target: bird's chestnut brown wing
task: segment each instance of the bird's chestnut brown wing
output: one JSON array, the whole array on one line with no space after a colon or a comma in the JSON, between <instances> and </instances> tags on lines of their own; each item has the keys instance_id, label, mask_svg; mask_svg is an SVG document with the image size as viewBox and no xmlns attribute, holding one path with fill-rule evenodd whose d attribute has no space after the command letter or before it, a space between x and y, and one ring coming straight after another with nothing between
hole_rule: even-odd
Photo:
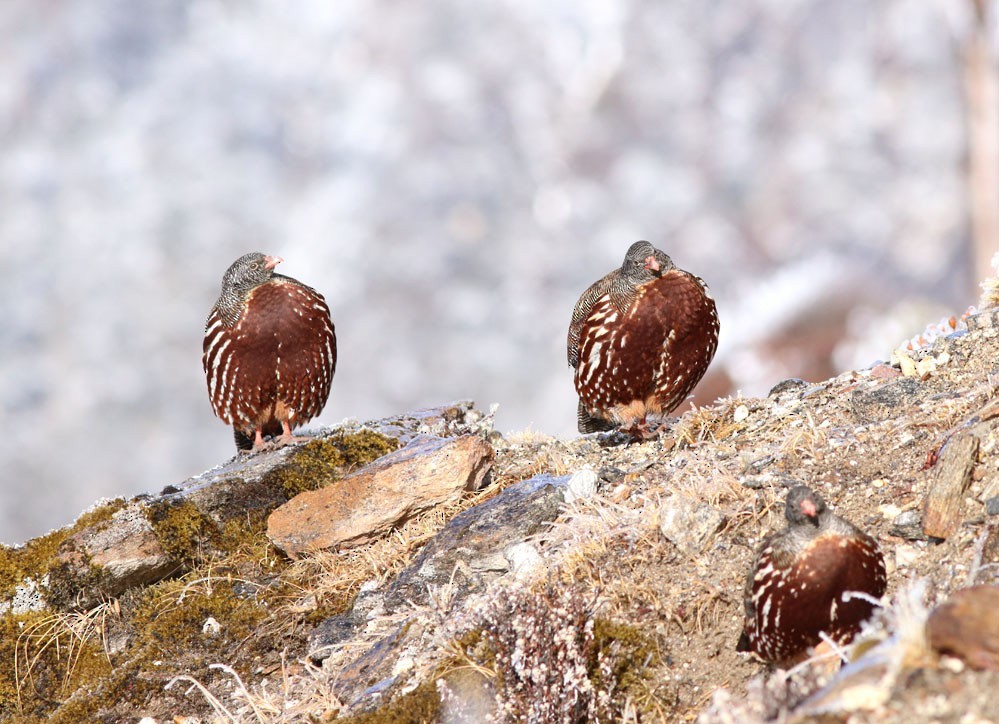
<instances>
[{"instance_id":1,"label":"bird's chestnut brown wing","mask_svg":"<svg viewBox=\"0 0 999 724\"><path fill-rule=\"evenodd\" d=\"M276 363L277 383L277 399L296 412L295 422L301 424L318 415L322 410L328 398L335 369L337 354L335 331L328 306L320 293L310 287L290 279L282 279L277 287L284 295L283 323L281 327L281 346Z\"/></svg>"}]
</instances>

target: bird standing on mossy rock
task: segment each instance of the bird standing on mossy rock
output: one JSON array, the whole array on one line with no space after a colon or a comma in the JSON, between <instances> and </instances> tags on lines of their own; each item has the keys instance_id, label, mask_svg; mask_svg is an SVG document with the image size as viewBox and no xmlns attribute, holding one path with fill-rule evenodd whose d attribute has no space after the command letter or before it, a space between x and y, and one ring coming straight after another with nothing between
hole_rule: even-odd
<instances>
[{"instance_id":1,"label":"bird standing on mossy rock","mask_svg":"<svg viewBox=\"0 0 999 724\"><path fill-rule=\"evenodd\" d=\"M292 430L318 415L327 402L335 369L337 353L335 331L325 299L319 292L292 278L275 273L273 268L284 259L256 252L243 255L231 265L223 277L221 293L207 318L203 346L203 366L214 413L233 428L238 450L261 449L265 444L264 436L270 436L280 443L293 441Z\"/></svg>"},{"instance_id":2,"label":"bird standing on mossy rock","mask_svg":"<svg viewBox=\"0 0 999 724\"><path fill-rule=\"evenodd\" d=\"M848 644L873 612L876 600L884 595L887 582L885 563L876 541L852 524L832 513L820 496L807 487L798 485L789 492L785 504L786 529L769 536L761 543L746 584L744 630L736 650L753 652L767 662L787 667L808 658L811 648L822 643L822 632L838 645Z\"/></svg>"},{"instance_id":3,"label":"bird standing on mossy rock","mask_svg":"<svg viewBox=\"0 0 999 724\"><path fill-rule=\"evenodd\" d=\"M646 420L662 418L682 403L704 375L717 349L719 324L715 303L703 279L677 268L670 257L647 241L637 241L628 250L622 266L595 282L582 294L575 307L568 332L567 349L569 365L575 370L574 382L579 398L577 414L579 432L584 433L620 429L638 439L650 437Z\"/></svg>"}]
</instances>

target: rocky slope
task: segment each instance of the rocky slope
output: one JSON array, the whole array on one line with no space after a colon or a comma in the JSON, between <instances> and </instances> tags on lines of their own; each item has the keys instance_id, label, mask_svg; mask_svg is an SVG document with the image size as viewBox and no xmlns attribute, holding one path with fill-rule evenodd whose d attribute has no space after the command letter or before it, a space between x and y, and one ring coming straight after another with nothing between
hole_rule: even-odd
<instances>
[{"instance_id":1,"label":"rocky slope","mask_svg":"<svg viewBox=\"0 0 999 724\"><path fill-rule=\"evenodd\" d=\"M490 714L513 721L743 721L824 716L855 721L999 720L999 624L993 588L999 581L999 458L996 453L999 316L991 310L968 319L968 328L881 364L818 383L784 380L767 397L726 399L668 422L659 439L632 446L602 435L560 441L532 431L503 435L492 430L491 416L466 403L322 431L312 442L239 458L157 494L103 503L70 527L0 552L6 672L0 683L0 714L13 718L65 721L192 718L188 721L481 721ZM809 662L790 673L774 672L734 649L741 627L741 588L757 542L779 524L786 488L803 481L817 489L834 509L878 538L889 567L887 602L834 678L828 661Z\"/></svg>"}]
</instances>

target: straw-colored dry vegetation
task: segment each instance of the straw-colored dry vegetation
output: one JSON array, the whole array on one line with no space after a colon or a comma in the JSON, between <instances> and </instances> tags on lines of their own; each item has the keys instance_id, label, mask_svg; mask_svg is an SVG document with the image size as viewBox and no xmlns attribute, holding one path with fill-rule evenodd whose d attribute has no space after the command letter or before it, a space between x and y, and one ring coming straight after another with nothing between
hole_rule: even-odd
<instances>
[{"instance_id":1,"label":"straw-colored dry vegetation","mask_svg":"<svg viewBox=\"0 0 999 724\"><path fill-rule=\"evenodd\" d=\"M953 433L978 420L998 390L999 334L991 328L938 341L934 348L909 353L913 365L933 359L932 371L900 376L906 363L847 373L820 384L790 383L764 399L732 398L694 409L665 427L659 440L621 446L602 436L557 441L535 430L493 437L497 456L488 487L453 504L424 512L375 542L345 551L324 551L290 562L268 544L260 522L201 542L205 532L176 520L174 537L192 568L182 576L127 593L87 611L67 607L2 616L7 671L0 681L0 712L10 718L71 721L187 716L224 721L422 721L469 707L475 690L510 721L686 721L750 721L779 716L793 707L855 721L932 721L965 713L985 719L999 717L999 703L980 693L999 686L996 673L969 671L928 651L922 628L930 606L958 587L999 578L998 563L983 551L998 526L977 497L999 474L992 436L983 442L959 531L943 542L900 538L892 524L902 512L919 510L935 470L931 462ZM754 549L764 534L780 525L784 492L799 481L815 487L836 511L879 538L890 570L888 605L863 636L861 666L844 668L840 683L817 694L835 669L828 660L798 667L789 675L771 672L734 648L741 628L742 586ZM321 621L348 609L359 591L387 586L448 521L522 480L538 475L565 476L592 470L599 492L565 504L559 519L530 541L543 563L524 575L502 577L484 593L462 598L454 581L433 586L426 601L376 613L359 634L338 647L321 667L306 658L308 633ZM400 625L422 632L390 693L375 711L347 714L337 686L341 668ZM690 498L721 513L722 525L695 551L665 538L659 525L673 495ZM3 551L4 585L37 571L59 541L39 539L20 551Z\"/></svg>"}]
</instances>

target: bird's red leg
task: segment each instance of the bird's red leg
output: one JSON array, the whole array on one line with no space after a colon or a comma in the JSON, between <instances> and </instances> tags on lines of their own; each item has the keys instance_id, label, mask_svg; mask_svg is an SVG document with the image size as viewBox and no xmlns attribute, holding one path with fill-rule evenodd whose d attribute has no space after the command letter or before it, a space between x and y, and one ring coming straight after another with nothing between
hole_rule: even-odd
<instances>
[{"instance_id":1,"label":"bird's red leg","mask_svg":"<svg viewBox=\"0 0 999 724\"><path fill-rule=\"evenodd\" d=\"M294 436L288 420L282 420L282 435L274 441L281 445L299 442L307 442L312 438L301 436Z\"/></svg>"},{"instance_id":2,"label":"bird's red leg","mask_svg":"<svg viewBox=\"0 0 999 724\"><path fill-rule=\"evenodd\" d=\"M258 427L256 429L254 442L253 447L254 450L258 450L264 447L265 443L263 439L262 433L262 429Z\"/></svg>"}]
</instances>

